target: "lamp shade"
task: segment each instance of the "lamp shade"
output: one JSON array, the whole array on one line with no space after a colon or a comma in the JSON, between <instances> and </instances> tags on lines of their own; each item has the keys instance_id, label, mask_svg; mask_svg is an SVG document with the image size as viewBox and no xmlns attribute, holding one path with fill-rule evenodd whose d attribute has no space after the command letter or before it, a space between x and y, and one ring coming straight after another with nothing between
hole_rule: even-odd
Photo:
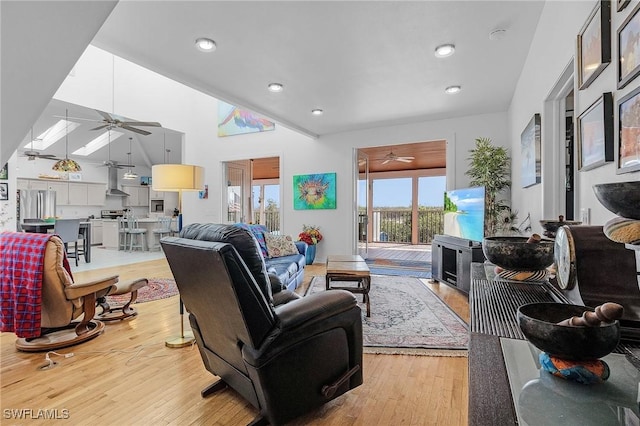
<instances>
[{"instance_id":1,"label":"lamp shade","mask_svg":"<svg viewBox=\"0 0 640 426\"><path fill-rule=\"evenodd\" d=\"M152 166L152 187L154 191L198 191L204 189L204 169L199 166L180 164L161 164Z\"/></svg>"}]
</instances>

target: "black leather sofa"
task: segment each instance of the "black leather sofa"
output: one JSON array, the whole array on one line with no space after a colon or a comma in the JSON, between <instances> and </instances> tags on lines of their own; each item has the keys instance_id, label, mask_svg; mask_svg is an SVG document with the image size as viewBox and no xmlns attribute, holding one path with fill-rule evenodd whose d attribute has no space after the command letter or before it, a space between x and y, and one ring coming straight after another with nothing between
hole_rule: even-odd
<instances>
[{"instance_id":1,"label":"black leather sofa","mask_svg":"<svg viewBox=\"0 0 640 426\"><path fill-rule=\"evenodd\" d=\"M248 237L247 230L227 225L189 225L182 230L181 237L191 236L195 238L164 237L161 242L185 306L206 369L221 379L202 391L203 397L230 386L260 411L253 424L283 424L321 405L362 384L362 330L361 313L353 294L339 289L317 293L301 298L293 298L277 303L271 292L271 285L255 239Z\"/></svg>"}]
</instances>

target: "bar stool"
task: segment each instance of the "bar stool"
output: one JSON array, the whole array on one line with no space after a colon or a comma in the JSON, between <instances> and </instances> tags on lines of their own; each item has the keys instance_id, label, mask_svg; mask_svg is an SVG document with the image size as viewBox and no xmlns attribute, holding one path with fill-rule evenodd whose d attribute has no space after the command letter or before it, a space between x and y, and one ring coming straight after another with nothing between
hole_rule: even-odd
<instances>
[{"instance_id":1,"label":"bar stool","mask_svg":"<svg viewBox=\"0 0 640 426\"><path fill-rule=\"evenodd\" d=\"M126 233L129 239L129 251L133 251L134 248L139 248L143 251L146 251L146 234L147 230L143 228L138 228L138 220L135 216L131 216L127 218L127 223L128 227Z\"/></svg>"},{"instance_id":2,"label":"bar stool","mask_svg":"<svg viewBox=\"0 0 640 426\"><path fill-rule=\"evenodd\" d=\"M127 220L123 217L118 217L118 236L119 240L118 245L118 250L127 250L128 246L127 225Z\"/></svg>"},{"instance_id":3,"label":"bar stool","mask_svg":"<svg viewBox=\"0 0 640 426\"><path fill-rule=\"evenodd\" d=\"M159 217L158 220L159 227L152 230L154 237L154 241L155 243L153 249L161 250L160 239L165 235L171 235L173 231L171 229L171 221L172 223L171 217Z\"/></svg>"}]
</instances>

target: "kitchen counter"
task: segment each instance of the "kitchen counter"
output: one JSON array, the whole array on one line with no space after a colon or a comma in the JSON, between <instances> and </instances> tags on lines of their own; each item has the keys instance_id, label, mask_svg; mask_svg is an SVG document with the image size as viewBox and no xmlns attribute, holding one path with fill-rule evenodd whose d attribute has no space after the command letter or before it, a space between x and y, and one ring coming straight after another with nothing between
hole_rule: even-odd
<instances>
[{"instance_id":1,"label":"kitchen counter","mask_svg":"<svg viewBox=\"0 0 640 426\"><path fill-rule=\"evenodd\" d=\"M103 223L103 248L118 249L119 247L118 243L119 239L118 230L118 219L102 219ZM153 232L154 229L158 228L158 218L138 218L138 226L143 229L146 229L146 243L147 249L153 249L157 243L157 239ZM172 218L171 229L175 231L177 224L177 218Z\"/></svg>"}]
</instances>

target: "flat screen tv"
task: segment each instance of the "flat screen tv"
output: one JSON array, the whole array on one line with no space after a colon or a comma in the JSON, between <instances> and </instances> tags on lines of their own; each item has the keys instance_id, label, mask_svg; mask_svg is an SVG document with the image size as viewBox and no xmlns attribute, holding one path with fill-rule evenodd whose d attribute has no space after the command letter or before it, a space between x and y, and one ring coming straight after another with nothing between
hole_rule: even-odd
<instances>
[{"instance_id":1,"label":"flat screen tv","mask_svg":"<svg viewBox=\"0 0 640 426\"><path fill-rule=\"evenodd\" d=\"M444 197L444 234L474 241L482 242L484 235L485 190L483 186L446 191Z\"/></svg>"}]
</instances>

